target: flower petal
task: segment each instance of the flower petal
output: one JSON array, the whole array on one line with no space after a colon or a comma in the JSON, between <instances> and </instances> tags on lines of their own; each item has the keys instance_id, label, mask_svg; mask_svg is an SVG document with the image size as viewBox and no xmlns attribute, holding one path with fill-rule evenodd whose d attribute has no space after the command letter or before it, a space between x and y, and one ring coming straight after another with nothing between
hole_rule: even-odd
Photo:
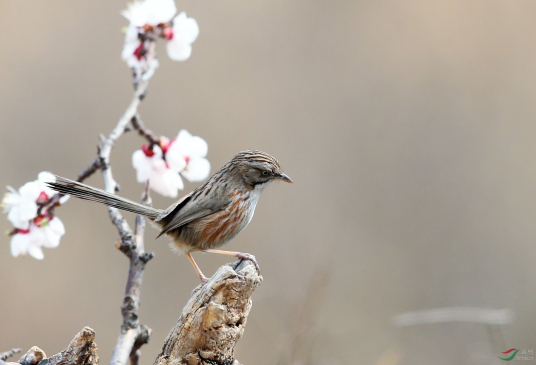
<instances>
[{"instance_id":1,"label":"flower petal","mask_svg":"<svg viewBox=\"0 0 536 365\"><path fill-rule=\"evenodd\" d=\"M56 192L56 191L48 187L49 186L45 183L53 183L57 180L56 179L54 175L48 172L42 172L38 174L38 180L41 187L41 191L45 192L49 198L57 193Z\"/></svg>"},{"instance_id":2,"label":"flower petal","mask_svg":"<svg viewBox=\"0 0 536 365\"><path fill-rule=\"evenodd\" d=\"M153 175L150 180L150 187L155 191L164 196L175 198L178 194L178 190L183 189L184 187L182 180L177 172L167 169L166 170L158 174Z\"/></svg>"},{"instance_id":3,"label":"flower petal","mask_svg":"<svg viewBox=\"0 0 536 365\"><path fill-rule=\"evenodd\" d=\"M19 194L24 198L28 199L35 202L38 198L42 191L42 184L37 180L29 182L28 182L22 186L19 190Z\"/></svg>"},{"instance_id":4,"label":"flower petal","mask_svg":"<svg viewBox=\"0 0 536 365\"><path fill-rule=\"evenodd\" d=\"M45 171L38 173L38 181L42 183L52 183L56 181L56 179L54 175L49 172Z\"/></svg>"},{"instance_id":5,"label":"flower petal","mask_svg":"<svg viewBox=\"0 0 536 365\"><path fill-rule=\"evenodd\" d=\"M180 130L176 138L175 143L177 143L177 147L180 148L182 153L184 146L189 144L193 136L185 129L181 129L183 130Z\"/></svg>"},{"instance_id":6,"label":"flower petal","mask_svg":"<svg viewBox=\"0 0 536 365\"><path fill-rule=\"evenodd\" d=\"M133 153L132 160L133 167L136 169L137 175L137 181L140 183L145 183L150 178L152 171L152 165L151 160L154 156L152 158L148 157L144 154L142 150L138 150Z\"/></svg>"},{"instance_id":7,"label":"flower petal","mask_svg":"<svg viewBox=\"0 0 536 365\"><path fill-rule=\"evenodd\" d=\"M50 248L54 248L58 246L60 242L60 238L65 234L65 230L64 226L62 222L58 217L54 217L54 218L50 220L46 226L42 228L45 236L45 239L43 243L43 247Z\"/></svg>"},{"instance_id":8,"label":"flower petal","mask_svg":"<svg viewBox=\"0 0 536 365\"><path fill-rule=\"evenodd\" d=\"M192 47L190 44L181 42L174 38L166 43L166 48L169 58L176 61L184 61L188 59L191 55L192 51Z\"/></svg>"},{"instance_id":9,"label":"flower petal","mask_svg":"<svg viewBox=\"0 0 536 365\"><path fill-rule=\"evenodd\" d=\"M19 194L15 189L10 186L7 186L7 189L11 192L5 193L5 194L0 205L2 208L3 206L4 213L7 213L13 206L17 205L20 199L21 198Z\"/></svg>"},{"instance_id":10,"label":"flower petal","mask_svg":"<svg viewBox=\"0 0 536 365\"><path fill-rule=\"evenodd\" d=\"M207 155L208 151L208 145L206 141L200 137L198 136L194 136L191 141L190 144L190 156L200 157L204 157Z\"/></svg>"},{"instance_id":11,"label":"flower petal","mask_svg":"<svg viewBox=\"0 0 536 365\"><path fill-rule=\"evenodd\" d=\"M30 245L28 248L28 254L34 258L39 260L43 260L44 259L44 255L41 246L37 245Z\"/></svg>"},{"instance_id":12,"label":"flower petal","mask_svg":"<svg viewBox=\"0 0 536 365\"><path fill-rule=\"evenodd\" d=\"M139 36L140 28L139 28L133 24L129 24L125 33L125 43L130 42L137 41L139 40Z\"/></svg>"},{"instance_id":13,"label":"flower petal","mask_svg":"<svg viewBox=\"0 0 536 365\"><path fill-rule=\"evenodd\" d=\"M201 181L207 178L210 172L210 164L208 160L202 157L195 157L191 158L186 169L181 172L182 175L191 182Z\"/></svg>"},{"instance_id":14,"label":"flower petal","mask_svg":"<svg viewBox=\"0 0 536 365\"><path fill-rule=\"evenodd\" d=\"M133 59L137 62L138 62L137 58L133 55L136 50L140 45L140 41L138 40L135 40L131 41L125 42L121 55L121 58L126 61Z\"/></svg>"},{"instance_id":15,"label":"flower petal","mask_svg":"<svg viewBox=\"0 0 536 365\"><path fill-rule=\"evenodd\" d=\"M177 11L177 9L174 0L145 0L144 4L146 15L146 22L147 24L155 26L161 23L167 23L173 18Z\"/></svg>"},{"instance_id":16,"label":"flower petal","mask_svg":"<svg viewBox=\"0 0 536 365\"><path fill-rule=\"evenodd\" d=\"M12 208L9 212L7 217L10 222L17 228L22 229L28 229L30 224L30 220L36 217L38 209L38 205L31 201L22 198L18 205Z\"/></svg>"},{"instance_id":17,"label":"flower petal","mask_svg":"<svg viewBox=\"0 0 536 365\"><path fill-rule=\"evenodd\" d=\"M44 256L41 247L44 242L45 237L40 227L32 226L31 225L29 233L18 233L13 236L11 242L11 251L12 255L16 257L20 255L28 254L33 257L40 260L44 258Z\"/></svg>"},{"instance_id":18,"label":"flower petal","mask_svg":"<svg viewBox=\"0 0 536 365\"><path fill-rule=\"evenodd\" d=\"M176 142L176 141L172 143L166 154L166 161L168 162L169 168L177 172L181 172L186 166L186 162L183 155L173 148L172 147Z\"/></svg>"},{"instance_id":19,"label":"flower petal","mask_svg":"<svg viewBox=\"0 0 536 365\"><path fill-rule=\"evenodd\" d=\"M178 134L177 138L172 144L169 149L185 157L205 157L208 152L208 145L205 140L198 136L192 136L188 131L183 129Z\"/></svg>"},{"instance_id":20,"label":"flower petal","mask_svg":"<svg viewBox=\"0 0 536 365\"><path fill-rule=\"evenodd\" d=\"M197 38L199 34L199 27L197 22L194 18L188 17L184 11L174 18L173 23L173 39L176 39L182 43L187 44L192 44Z\"/></svg>"},{"instance_id":21,"label":"flower petal","mask_svg":"<svg viewBox=\"0 0 536 365\"><path fill-rule=\"evenodd\" d=\"M11 239L10 246L11 253L13 257L17 257L22 254L25 254L27 251L27 247L29 243L29 238L28 240L27 234L20 234L16 233L18 234L13 235Z\"/></svg>"},{"instance_id":22,"label":"flower petal","mask_svg":"<svg viewBox=\"0 0 536 365\"><path fill-rule=\"evenodd\" d=\"M147 16L145 6L141 1L134 1L134 2L127 4L127 10L123 10L121 14L133 24L134 26L141 27L147 23Z\"/></svg>"}]
</instances>

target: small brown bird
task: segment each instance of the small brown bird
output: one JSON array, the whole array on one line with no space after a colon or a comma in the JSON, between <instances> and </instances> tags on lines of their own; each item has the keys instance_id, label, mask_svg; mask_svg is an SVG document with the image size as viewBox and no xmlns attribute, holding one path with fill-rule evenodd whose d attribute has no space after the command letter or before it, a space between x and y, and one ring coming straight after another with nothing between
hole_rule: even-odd
<instances>
[{"instance_id":1,"label":"small brown bird","mask_svg":"<svg viewBox=\"0 0 536 365\"><path fill-rule=\"evenodd\" d=\"M164 234L172 237L174 245L179 251L186 254L203 283L208 280L203 274L191 256L191 252L202 251L230 255L240 258L252 260L259 269L254 256L250 254L216 249L229 241L244 229L252 219L261 191L274 180L280 180L291 183L291 179L282 171L278 161L267 153L255 150L241 151L228 162L202 185L165 210L152 208L87 185L57 176L56 182L47 184L53 189L61 193L96 202L145 216L162 228L158 237Z\"/></svg>"}]
</instances>

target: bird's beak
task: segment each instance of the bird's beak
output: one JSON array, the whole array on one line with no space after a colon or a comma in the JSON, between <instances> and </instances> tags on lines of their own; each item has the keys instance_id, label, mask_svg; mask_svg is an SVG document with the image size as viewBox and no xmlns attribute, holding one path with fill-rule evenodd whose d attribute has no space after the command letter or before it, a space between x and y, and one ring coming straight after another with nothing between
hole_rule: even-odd
<instances>
[{"instance_id":1,"label":"bird's beak","mask_svg":"<svg viewBox=\"0 0 536 365\"><path fill-rule=\"evenodd\" d=\"M282 174L279 174L277 178L280 180L290 183L293 183L292 179L287 175L284 173L280 173Z\"/></svg>"}]
</instances>

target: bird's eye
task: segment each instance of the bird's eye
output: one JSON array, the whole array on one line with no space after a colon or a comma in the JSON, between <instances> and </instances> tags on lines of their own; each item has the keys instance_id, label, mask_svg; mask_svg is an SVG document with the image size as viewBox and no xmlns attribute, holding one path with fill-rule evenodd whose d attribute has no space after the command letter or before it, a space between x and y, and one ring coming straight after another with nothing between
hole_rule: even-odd
<instances>
[{"instance_id":1,"label":"bird's eye","mask_svg":"<svg viewBox=\"0 0 536 365\"><path fill-rule=\"evenodd\" d=\"M268 171L263 171L262 175L264 176L268 176L269 172L268 174Z\"/></svg>"}]
</instances>

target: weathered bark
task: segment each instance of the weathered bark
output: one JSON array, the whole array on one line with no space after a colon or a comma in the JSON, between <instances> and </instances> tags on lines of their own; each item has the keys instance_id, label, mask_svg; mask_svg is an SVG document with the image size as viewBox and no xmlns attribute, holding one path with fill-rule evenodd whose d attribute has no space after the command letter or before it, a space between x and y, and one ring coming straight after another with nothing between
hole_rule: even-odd
<instances>
[{"instance_id":1,"label":"weathered bark","mask_svg":"<svg viewBox=\"0 0 536 365\"><path fill-rule=\"evenodd\" d=\"M17 363L8 363L6 364L21 365L94 365L98 364L99 359L97 354L98 350L94 341L95 333L91 328L86 327L78 333L65 350L49 358L47 358L43 350L36 346L32 347Z\"/></svg>"},{"instance_id":2,"label":"weathered bark","mask_svg":"<svg viewBox=\"0 0 536 365\"><path fill-rule=\"evenodd\" d=\"M194 294L184 308L175 326L168 336L160 353L156 359L155 365L177 365L181 364L194 365L240 365L234 358L234 349L237 342L243 334L247 318L252 305L251 296L262 280L253 263L248 260L240 260L235 263L222 266L211 279Z\"/></svg>"},{"instance_id":3,"label":"weathered bark","mask_svg":"<svg viewBox=\"0 0 536 365\"><path fill-rule=\"evenodd\" d=\"M140 347L149 341L152 331L148 326L139 324L138 315L138 311L140 303L140 294L145 266L148 261L153 258L154 254L145 252L144 247L144 236L146 221L145 217L137 216L136 220L134 237L132 243L134 244L126 244L122 241L118 241L117 248L123 252L130 260L129 271L122 308L123 321L120 334L110 362L111 365L125 365L130 358L130 365L137 365L141 354ZM147 183L146 189L142 196L142 203L150 205L151 201L149 194L149 187Z\"/></svg>"}]
</instances>

